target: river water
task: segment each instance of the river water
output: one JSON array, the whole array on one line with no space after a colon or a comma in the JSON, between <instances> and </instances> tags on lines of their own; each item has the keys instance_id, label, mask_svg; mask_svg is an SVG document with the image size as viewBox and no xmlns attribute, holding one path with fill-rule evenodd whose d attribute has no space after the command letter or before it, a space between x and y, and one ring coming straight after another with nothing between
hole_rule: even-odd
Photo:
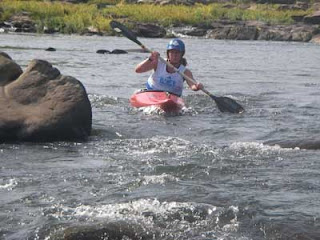
<instances>
[{"instance_id":1,"label":"river water","mask_svg":"<svg viewBox=\"0 0 320 240\"><path fill-rule=\"evenodd\" d=\"M134 66L149 55L138 51L138 46L125 38L92 36L34 35L0 34L0 50L7 53L24 68L35 58L48 60L64 74L74 76L83 83L88 93L93 109L93 128L92 135L87 142L21 143L0 145L0 239L59 239L56 234L71 226L90 226L100 223L120 224L123 228L138 224L144 231L132 230L135 237L126 236L119 230L117 239L192 239L196 240L221 239L257 240L262 239L320 239L320 151L315 149L284 148L262 144L268 141L320 141L320 46L309 43L246 41L228 41L190 38L184 39L187 47L186 57L195 78L203 83L208 91L214 94L232 97L244 106L246 112L241 115L220 113L213 101L203 93L185 89L184 96L187 107L180 115L167 116L151 109L139 110L130 107L128 99L135 90L142 87L149 74L134 74ZM168 39L141 39L146 46L164 53ZM128 49L130 54L96 54L97 49ZM57 48L55 52L43 51L49 47ZM144 237L145 233L151 233L153 238Z\"/></svg>"}]
</instances>

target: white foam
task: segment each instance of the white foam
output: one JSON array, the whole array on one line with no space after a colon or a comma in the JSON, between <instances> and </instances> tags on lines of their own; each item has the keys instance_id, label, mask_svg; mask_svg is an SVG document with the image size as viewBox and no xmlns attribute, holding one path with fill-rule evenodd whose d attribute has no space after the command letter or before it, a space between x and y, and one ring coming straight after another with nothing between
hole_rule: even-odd
<instances>
[{"instance_id":1,"label":"white foam","mask_svg":"<svg viewBox=\"0 0 320 240\"><path fill-rule=\"evenodd\" d=\"M0 183L0 189L4 189L11 190L18 184L16 180L17 179L12 178L14 179L9 179L8 182L2 185Z\"/></svg>"},{"instance_id":2,"label":"white foam","mask_svg":"<svg viewBox=\"0 0 320 240\"><path fill-rule=\"evenodd\" d=\"M228 236L239 230L239 225L238 218L239 210L237 206L231 206L227 208L219 208L209 204L189 202L166 202L168 201L161 202L156 199L140 199L138 200L122 203L107 204L98 206L86 205L82 205L72 208L61 205L54 206L47 212L52 216L61 219L79 218L88 221L94 221L98 220L109 221L120 221L136 222L152 229L160 227L168 234L175 234L180 231L190 231L190 236L194 230L196 232L200 229L212 229L204 234L207 236ZM229 212L229 216L226 220L225 214ZM222 216L222 221L219 220Z\"/></svg>"},{"instance_id":3,"label":"white foam","mask_svg":"<svg viewBox=\"0 0 320 240\"><path fill-rule=\"evenodd\" d=\"M289 151L295 150L299 150L298 149L282 148L278 145L271 146L267 145L262 144L264 143L252 142L234 142L236 143L232 143L229 148L232 150L239 151L251 151L270 152Z\"/></svg>"},{"instance_id":4,"label":"white foam","mask_svg":"<svg viewBox=\"0 0 320 240\"><path fill-rule=\"evenodd\" d=\"M150 106L148 107L143 107L139 108L141 112L142 111L144 114L148 115L152 115L156 114L157 115L162 115L166 113L163 110L156 106Z\"/></svg>"},{"instance_id":5,"label":"white foam","mask_svg":"<svg viewBox=\"0 0 320 240\"><path fill-rule=\"evenodd\" d=\"M139 140L138 139L139 143L139 150L132 150L131 153L137 155L149 155L157 153L172 151L176 152L178 154L176 155L182 154L188 150L191 143L189 141L179 138L173 137L155 136L149 139ZM137 140L130 140L134 142ZM141 146L143 150L140 150Z\"/></svg>"},{"instance_id":6,"label":"white foam","mask_svg":"<svg viewBox=\"0 0 320 240\"><path fill-rule=\"evenodd\" d=\"M175 182L179 181L179 179L171 175L164 173L161 175L154 176L156 175L150 176L145 176L142 183L145 185L152 184L165 184L167 182Z\"/></svg>"},{"instance_id":7,"label":"white foam","mask_svg":"<svg viewBox=\"0 0 320 240\"><path fill-rule=\"evenodd\" d=\"M181 115L186 112L189 111L184 107L178 112L174 112L170 113L166 112L162 109L156 106L149 106L147 107L143 107L137 108L137 110L142 112L146 115L152 115L169 116L174 116Z\"/></svg>"},{"instance_id":8,"label":"white foam","mask_svg":"<svg viewBox=\"0 0 320 240\"><path fill-rule=\"evenodd\" d=\"M146 220L145 213L151 213L154 215L159 215L165 217L169 214L175 213L180 211L183 209L188 209L193 211L197 208L197 204L193 203L173 202L161 202L156 199L140 199L132 202L115 204L111 204L99 206L94 206L82 205L74 209L74 216L83 216L95 218L100 218L123 219L123 218L130 219L141 219ZM204 208L208 215L210 215L216 211L216 207L208 205L200 207Z\"/></svg>"}]
</instances>

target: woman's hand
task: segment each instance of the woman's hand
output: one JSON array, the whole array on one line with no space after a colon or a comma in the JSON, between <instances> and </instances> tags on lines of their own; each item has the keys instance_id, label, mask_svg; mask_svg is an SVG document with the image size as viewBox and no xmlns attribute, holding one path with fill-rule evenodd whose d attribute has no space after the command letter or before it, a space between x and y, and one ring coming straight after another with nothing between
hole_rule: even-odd
<instances>
[{"instance_id":1,"label":"woman's hand","mask_svg":"<svg viewBox=\"0 0 320 240\"><path fill-rule=\"evenodd\" d=\"M135 71L137 73L141 73L149 71L153 69L154 70L156 70L158 62L158 57L161 55L157 52L155 51L151 53L150 57L144 60L136 66Z\"/></svg>"},{"instance_id":2,"label":"woman's hand","mask_svg":"<svg viewBox=\"0 0 320 240\"><path fill-rule=\"evenodd\" d=\"M197 83L193 85L192 85L191 89L194 91L197 91L203 89L203 84L199 82Z\"/></svg>"},{"instance_id":3,"label":"woman's hand","mask_svg":"<svg viewBox=\"0 0 320 240\"><path fill-rule=\"evenodd\" d=\"M153 51L148 59L150 61L153 63L157 63L158 61L158 59L160 55L160 53L156 51Z\"/></svg>"}]
</instances>

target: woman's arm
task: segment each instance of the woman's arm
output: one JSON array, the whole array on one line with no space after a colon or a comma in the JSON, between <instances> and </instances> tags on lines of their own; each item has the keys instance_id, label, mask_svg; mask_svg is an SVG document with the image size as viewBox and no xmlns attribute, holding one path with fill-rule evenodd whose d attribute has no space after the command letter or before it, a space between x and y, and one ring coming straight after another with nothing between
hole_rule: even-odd
<instances>
[{"instance_id":1,"label":"woman's arm","mask_svg":"<svg viewBox=\"0 0 320 240\"><path fill-rule=\"evenodd\" d=\"M193 80L195 82L189 81L187 78L186 81L188 85L193 91L197 91L203 88L203 87L202 83L198 82L195 81L193 77L192 72L190 70L186 69L184 72L185 75Z\"/></svg>"},{"instance_id":2,"label":"woman's arm","mask_svg":"<svg viewBox=\"0 0 320 240\"><path fill-rule=\"evenodd\" d=\"M156 70L158 62L158 57L161 55L157 52L155 51L151 53L150 57L149 57L140 63L136 66L135 71L137 73L141 73L149 71L153 69L154 70Z\"/></svg>"}]
</instances>

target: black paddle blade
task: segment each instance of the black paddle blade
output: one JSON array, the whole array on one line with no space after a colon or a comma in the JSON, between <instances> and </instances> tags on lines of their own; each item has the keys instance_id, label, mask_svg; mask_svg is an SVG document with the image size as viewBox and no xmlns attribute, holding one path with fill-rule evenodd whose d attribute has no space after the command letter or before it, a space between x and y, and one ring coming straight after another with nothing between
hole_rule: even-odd
<instances>
[{"instance_id":1,"label":"black paddle blade","mask_svg":"<svg viewBox=\"0 0 320 240\"><path fill-rule=\"evenodd\" d=\"M111 28L115 30L117 32L122 34L129 39L141 46L143 46L141 42L137 39L137 36L126 27L122 24L119 22L112 20L110 23Z\"/></svg>"},{"instance_id":2,"label":"black paddle blade","mask_svg":"<svg viewBox=\"0 0 320 240\"><path fill-rule=\"evenodd\" d=\"M218 97L211 95L209 96L215 101L217 105L219 110L222 112L239 113L237 114L242 113L244 112L244 108L234 100L230 98L226 97Z\"/></svg>"}]
</instances>

